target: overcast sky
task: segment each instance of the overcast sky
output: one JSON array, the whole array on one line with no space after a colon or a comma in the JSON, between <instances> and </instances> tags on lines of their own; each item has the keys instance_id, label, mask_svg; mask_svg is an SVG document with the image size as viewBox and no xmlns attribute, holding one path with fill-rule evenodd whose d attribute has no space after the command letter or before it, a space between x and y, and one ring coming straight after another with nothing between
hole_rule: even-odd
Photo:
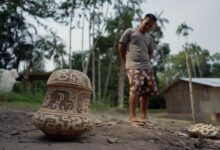
<instances>
[{"instance_id":1,"label":"overcast sky","mask_svg":"<svg viewBox=\"0 0 220 150\"><path fill-rule=\"evenodd\" d=\"M171 54L175 54L182 50L182 46L185 41L185 39L176 35L176 30L179 25L184 22L189 26L195 29L190 33L188 38L190 43L196 43L202 47L203 49L207 49L212 54L216 52L220 52L220 21L220 0L147 0L147 2L140 6L145 14L148 13L159 13L163 11L162 17L168 19L169 23L165 25L164 33L164 37L162 41L170 44ZM62 38L68 49L69 37L69 27L65 26L61 26L53 25L58 34ZM74 30L73 35L72 44L73 50L81 50L81 30ZM84 49L88 49L88 38L85 37L88 32L85 28L85 36L84 34L85 40ZM46 70L52 70L52 66L48 65Z\"/></svg>"},{"instance_id":2,"label":"overcast sky","mask_svg":"<svg viewBox=\"0 0 220 150\"><path fill-rule=\"evenodd\" d=\"M188 25L194 29L189 35L189 43L196 43L202 47L209 50L211 54L216 52L220 52L219 44L220 42L220 0L147 0L147 4L142 6L144 12L146 13L150 12L155 13L155 12L159 13L159 12L163 11L162 17L169 19L169 24L166 24L164 32L164 38L162 41L170 44L171 49L171 53L178 53L182 48L184 42L184 38L182 38L176 35L176 30L179 25L184 22Z\"/></svg>"}]
</instances>

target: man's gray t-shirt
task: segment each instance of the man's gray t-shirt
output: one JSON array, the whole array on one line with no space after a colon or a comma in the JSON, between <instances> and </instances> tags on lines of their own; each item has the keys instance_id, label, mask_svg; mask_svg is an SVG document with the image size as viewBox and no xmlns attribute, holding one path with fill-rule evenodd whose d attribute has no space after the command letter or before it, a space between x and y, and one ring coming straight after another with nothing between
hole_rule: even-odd
<instances>
[{"instance_id":1,"label":"man's gray t-shirt","mask_svg":"<svg viewBox=\"0 0 220 150\"><path fill-rule=\"evenodd\" d=\"M152 39L149 34L140 32L137 28L128 28L123 34L119 42L119 43L123 43L126 47L126 69L147 69L152 68L150 60L150 57L152 57L153 49L153 43Z\"/></svg>"}]
</instances>

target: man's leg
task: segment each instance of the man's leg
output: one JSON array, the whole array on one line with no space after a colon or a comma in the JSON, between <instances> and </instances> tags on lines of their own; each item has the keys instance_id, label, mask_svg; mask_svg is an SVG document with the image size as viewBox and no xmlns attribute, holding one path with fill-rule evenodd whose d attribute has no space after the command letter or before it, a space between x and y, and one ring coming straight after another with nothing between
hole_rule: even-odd
<instances>
[{"instance_id":1,"label":"man's leg","mask_svg":"<svg viewBox=\"0 0 220 150\"><path fill-rule=\"evenodd\" d=\"M138 94L136 93L134 93L130 91L129 100L129 121L134 122L132 121L137 121L136 114L136 110L137 102Z\"/></svg>"},{"instance_id":2,"label":"man's leg","mask_svg":"<svg viewBox=\"0 0 220 150\"><path fill-rule=\"evenodd\" d=\"M146 119L148 119L147 115L148 103L149 103L148 100L147 95L145 94L141 96L140 97L140 105L141 119L142 122L147 122L148 120Z\"/></svg>"},{"instance_id":3,"label":"man's leg","mask_svg":"<svg viewBox=\"0 0 220 150\"><path fill-rule=\"evenodd\" d=\"M129 94L129 121L135 124L140 124L140 123L137 118L136 115L137 102L138 102L139 93L141 85L140 78L140 70L128 70L128 76L130 85Z\"/></svg>"}]
</instances>

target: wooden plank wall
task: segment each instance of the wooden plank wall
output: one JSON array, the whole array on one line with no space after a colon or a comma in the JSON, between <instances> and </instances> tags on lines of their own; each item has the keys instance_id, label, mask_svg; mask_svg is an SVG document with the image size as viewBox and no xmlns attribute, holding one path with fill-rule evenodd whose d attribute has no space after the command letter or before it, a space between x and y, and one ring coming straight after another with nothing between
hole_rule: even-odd
<instances>
[{"instance_id":1,"label":"wooden plank wall","mask_svg":"<svg viewBox=\"0 0 220 150\"><path fill-rule=\"evenodd\" d=\"M165 94L166 101L167 111L171 113L189 113L191 112L191 108L189 92L189 86L188 82L184 81L180 81L180 82L169 89ZM195 84L193 83L194 102L195 113L196 112L201 112L200 107L200 101L209 100L208 95L208 87L203 85Z\"/></svg>"}]
</instances>

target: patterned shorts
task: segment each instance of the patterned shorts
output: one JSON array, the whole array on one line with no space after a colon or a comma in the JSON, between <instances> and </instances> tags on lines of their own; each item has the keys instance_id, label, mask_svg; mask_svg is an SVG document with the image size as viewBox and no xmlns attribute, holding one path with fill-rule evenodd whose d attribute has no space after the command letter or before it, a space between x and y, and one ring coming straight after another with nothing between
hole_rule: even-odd
<instances>
[{"instance_id":1,"label":"patterned shorts","mask_svg":"<svg viewBox=\"0 0 220 150\"><path fill-rule=\"evenodd\" d=\"M148 96L158 95L159 94L158 91L154 75L152 69L143 70L137 69L127 69L127 75L129 80L130 86L130 94L137 93L139 95L144 95L146 94Z\"/></svg>"}]
</instances>

